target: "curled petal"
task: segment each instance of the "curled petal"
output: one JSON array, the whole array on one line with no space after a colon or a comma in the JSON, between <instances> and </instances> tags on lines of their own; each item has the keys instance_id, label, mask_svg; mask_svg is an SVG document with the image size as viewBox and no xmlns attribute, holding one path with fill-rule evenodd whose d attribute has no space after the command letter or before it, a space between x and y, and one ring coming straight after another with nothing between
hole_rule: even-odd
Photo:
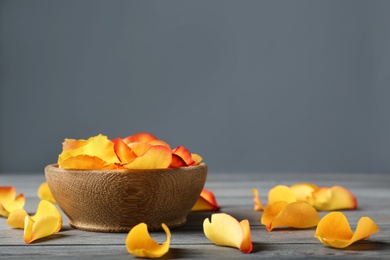
<instances>
[{"instance_id":1,"label":"curled petal","mask_svg":"<svg viewBox=\"0 0 390 260\"><path fill-rule=\"evenodd\" d=\"M57 219L57 223L56 228L54 232L58 232L61 229L62 225L62 216L58 209L57 209L55 205L50 202L45 200L41 200L39 204L36 212L34 216L30 217L32 220L36 221L42 216L48 215L53 216Z\"/></svg>"},{"instance_id":2,"label":"curled petal","mask_svg":"<svg viewBox=\"0 0 390 260\"><path fill-rule=\"evenodd\" d=\"M132 228L128 234L125 242L128 252L138 257L158 258L161 257L169 251L171 235L169 228L163 223L162 226L167 236L166 241L159 245L155 240L151 238L148 232L147 225L144 223L140 223Z\"/></svg>"},{"instance_id":3,"label":"curled petal","mask_svg":"<svg viewBox=\"0 0 390 260\"><path fill-rule=\"evenodd\" d=\"M25 216L24 227L24 241L28 244L36 240L50 235L56 232L57 232L58 221L59 221L57 217L52 215L41 215L35 219L29 216Z\"/></svg>"},{"instance_id":4,"label":"curled petal","mask_svg":"<svg viewBox=\"0 0 390 260\"><path fill-rule=\"evenodd\" d=\"M118 158L122 164L124 164L132 162L136 157L136 155L128 145L120 138L117 138L113 140L114 144L114 150Z\"/></svg>"},{"instance_id":5,"label":"curled petal","mask_svg":"<svg viewBox=\"0 0 390 260\"><path fill-rule=\"evenodd\" d=\"M250 253L252 249L252 245L250 231L249 223L247 220L240 223L233 217L225 213L211 214L211 222L207 217L203 223L203 228L205 236L211 241L217 245L222 246L236 247L241 251L245 253Z\"/></svg>"},{"instance_id":6,"label":"curled petal","mask_svg":"<svg viewBox=\"0 0 390 260\"><path fill-rule=\"evenodd\" d=\"M375 222L368 217L362 217L358 222L355 232L352 232L350 226L346 217L343 213L339 212L331 212L322 218L317 227L316 232L314 236L324 244L331 247L338 248L344 248L359 240L365 239L370 237L370 235L380 231Z\"/></svg>"},{"instance_id":7,"label":"curled petal","mask_svg":"<svg viewBox=\"0 0 390 260\"><path fill-rule=\"evenodd\" d=\"M308 183L298 183L300 184L295 184L290 187L290 188L295 196L297 201L305 201L311 204L313 204L313 200L312 195L313 192L319 188L316 185Z\"/></svg>"},{"instance_id":8,"label":"curled petal","mask_svg":"<svg viewBox=\"0 0 390 260\"><path fill-rule=\"evenodd\" d=\"M345 209L357 209L357 201L355 196L347 189L343 187L339 186L334 186L330 188L324 187L318 189L313 192L313 206L318 210L327 211Z\"/></svg>"},{"instance_id":9,"label":"curled petal","mask_svg":"<svg viewBox=\"0 0 390 260\"><path fill-rule=\"evenodd\" d=\"M127 168L130 169L151 169L166 168L170 165L172 158L171 150L164 146L156 145L158 146L153 146L148 149L144 154L138 157L132 162L124 166Z\"/></svg>"},{"instance_id":10,"label":"curled petal","mask_svg":"<svg viewBox=\"0 0 390 260\"><path fill-rule=\"evenodd\" d=\"M289 203L295 202L296 200L295 196L293 192L288 186L283 185L279 185L277 186L276 186L269 191L268 198L268 205L269 205L277 201L285 201Z\"/></svg>"},{"instance_id":11,"label":"curled petal","mask_svg":"<svg viewBox=\"0 0 390 260\"><path fill-rule=\"evenodd\" d=\"M254 196L253 200L254 204L254 210L256 211L260 211L264 210L264 206L262 204L260 200L260 198L258 194L258 190L254 188L251 190Z\"/></svg>"},{"instance_id":12,"label":"curled petal","mask_svg":"<svg viewBox=\"0 0 390 260\"><path fill-rule=\"evenodd\" d=\"M194 159L195 165L198 165L202 162L203 158L198 154L193 154L195 153L191 154L192 156L193 161Z\"/></svg>"},{"instance_id":13,"label":"curled petal","mask_svg":"<svg viewBox=\"0 0 390 260\"><path fill-rule=\"evenodd\" d=\"M172 154L172 160L169 166L169 168L173 168L186 167L187 165L185 161L179 156L175 154Z\"/></svg>"},{"instance_id":14,"label":"curled petal","mask_svg":"<svg viewBox=\"0 0 390 260\"><path fill-rule=\"evenodd\" d=\"M313 227L317 225L319 221L319 216L316 210L311 205L306 202L298 202L288 203L284 201L279 201L270 205L265 208L260 222L266 226L267 231L271 231L273 229L277 227L284 226L296 228L306 228Z\"/></svg>"},{"instance_id":15,"label":"curled petal","mask_svg":"<svg viewBox=\"0 0 390 260\"><path fill-rule=\"evenodd\" d=\"M52 203L55 203L55 200L50 190L47 182L44 182L39 186L38 191L38 197L42 200L46 200Z\"/></svg>"},{"instance_id":16,"label":"curled petal","mask_svg":"<svg viewBox=\"0 0 390 260\"><path fill-rule=\"evenodd\" d=\"M187 166L191 166L195 164L195 162L192 157L191 153L183 146L178 146L171 152L176 155L183 159Z\"/></svg>"},{"instance_id":17,"label":"curled petal","mask_svg":"<svg viewBox=\"0 0 390 260\"><path fill-rule=\"evenodd\" d=\"M127 144L135 142L148 142L152 140L157 140L157 138L151 134L146 132L141 132L134 134L127 137L122 140Z\"/></svg>"},{"instance_id":18,"label":"curled petal","mask_svg":"<svg viewBox=\"0 0 390 260\"><path fill-rule=\"evenodd\" d=\"M0 203L6 203L10 202L14 200L16 195L16 188L11 186L0 186Z\"/></svg>"},{"instance_id":19,"label":"curled petal","mask_svg":"<svg viewBox=\"0 0 390 260\"><path fill-rule=\"evenodd\" d=\"M201 193L199 198L196 203L191 210L192 211L203 211L207 210L212 211L218 211L220 207L219 206L212 191L205 189L203 189Z\"/></svg>"},{"instance_id":20,"label":"curled petal","mask_svg":"<svg viewBox=\"0 0 390 260\"><path fill-rule=\"evenodd\" d=\"M24 221L26 216L28 216L27 212L23 209L16 209L11 212L8 217L7 222L8 225L15 228L24 229Z\"/></svg>"}]
</instances>

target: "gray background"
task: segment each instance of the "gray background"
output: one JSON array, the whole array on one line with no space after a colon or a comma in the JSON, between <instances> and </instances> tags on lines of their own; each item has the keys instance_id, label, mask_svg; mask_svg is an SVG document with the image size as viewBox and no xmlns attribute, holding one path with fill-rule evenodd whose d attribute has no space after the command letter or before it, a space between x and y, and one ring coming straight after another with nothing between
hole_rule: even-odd
<instances>
[{"instance_id":1,"label":"gray background","mask_svg":"<svg viewBox=\"0 0 390 260\"><path fill-rule=\"evenodd\" d=\"M192 152L201 154L212 172L343 172L390 172L390 72L390 1L121 1L13 1L1 0L0 5L0 80L1 87L0 172L42 171L45 165L56 161L64 138L85 138L102 133L112 138L125 136L140 131L149 131L174 146L183 144Z\"/></svg>"}]
</instances>

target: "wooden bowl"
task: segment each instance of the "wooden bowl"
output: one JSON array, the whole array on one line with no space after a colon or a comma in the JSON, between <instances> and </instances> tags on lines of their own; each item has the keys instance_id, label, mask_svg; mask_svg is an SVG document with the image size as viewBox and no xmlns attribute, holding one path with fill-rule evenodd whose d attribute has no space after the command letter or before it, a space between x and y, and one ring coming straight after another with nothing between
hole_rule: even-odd
<instances>
[{"instance_id":1,"label":"wooden bowl","mask_svg":"<svg viewBox=\"0 0 390 260\"><path fill-rule=\"evenodd\" d=\"M74 228L90 231L113 232L127 232L134 226L142 222L147 223L149 230L160 230L162 222L171 228L184 225L187 216L198 199L206 181L207 173L207 166L204 162L199 165L188 167L177 168L142 170L71 170L58 168L54 163L45 167L45 175L50 189L58 205L69 219L69 224Z\"/></svg>"}]
</instances>

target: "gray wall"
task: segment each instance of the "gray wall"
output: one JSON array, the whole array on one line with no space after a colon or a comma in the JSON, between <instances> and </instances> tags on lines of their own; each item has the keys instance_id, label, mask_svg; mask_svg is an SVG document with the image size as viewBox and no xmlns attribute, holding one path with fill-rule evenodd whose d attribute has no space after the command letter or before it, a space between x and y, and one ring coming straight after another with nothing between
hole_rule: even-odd
<instances>
[{"instance_id":1,"label":"gray wall","mask_svg":"<svg viewBox=\"0 0 390 260\"><path fill-rule=\"evenodd\" d=\"M390 17L390 1L111 1L16 1L1 0L0 5L0 27L1 141L0 170L4 172L42 171L45 165L56 161L64 138L83 138L102 133L112 138L125 136L140 131L149 131L172 145L183 145L204 157L212 172L357 172L390 172Z\"/></svg>"}]
</instances>

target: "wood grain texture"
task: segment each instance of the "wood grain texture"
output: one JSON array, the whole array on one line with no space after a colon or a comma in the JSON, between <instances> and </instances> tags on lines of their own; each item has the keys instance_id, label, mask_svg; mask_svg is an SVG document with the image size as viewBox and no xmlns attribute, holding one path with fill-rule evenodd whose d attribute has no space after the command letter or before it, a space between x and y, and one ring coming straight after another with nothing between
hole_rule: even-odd
<instances>
[{"instance_id":1,"label":"wood grain texture","mask_svg":"<svg viewBox=\"0 0 390 260\"><path fill-rule=\"evenodd\" d=\"M173 229L170 250L162 259L243 259L270 258L274 259L287 258L293 258L300 259L304 257L312 259L335 257L345 259L390 259L390 174L248 174L223 174L209 173L205 187L213 191L220 206L220 211L228 213L239 220L246 219L250 220L252 239L255 248L252 253L247 255L234 248L216 246L207 239L203 233L202 224L205 218L210 217L213 212L191 212L187 217L187 223L180 227ZM312 182L320 186L343 185L354 193L359 203L357 210L348 210L344 211L354 230L360 217L369 216L379 225L380 232L372 235L369 239L360 241L342 250L327 247L314 238L315 228L305 229L278 228L269 233L260 222L261 212L253 212L253 206L251 188L258 188L263 203L267 203L266 197L269 190L277 184L291 185L300 182ZM133 256L128 254L125 245L126 233L112 233L88 232L72 228L69 223L67 218L64 214L64 225L60 232L29 245L24 243L22 230L13 229L7 226L5 218L0 218L0 259L92 259L137 259ZM40 183L45 180L44 173L19 175L2 173L0 177L0 184L15 186L18 192L23 192L27 199L25 208L32 214L39 202L36 192ZM166 234L162 231L151 232L152 237L160 243L166 240ZM320 212L320 217L324 216L328 212Z\"/></svg>"},{"instance_id":2,"label":"wood grain texture","mask_svg":"<svg viewBox=\"0 0 390 260\"><path fill-rule=\"evenodd\" d=\"M171 229L185 224L187 215L197 200L205 183L207 175L207 165L203 163L197 166L166 169L142 170L71 170L59 168L55 165L48 165L45 169L45 176L54 197L59 206L69 219L70 225L83 230L107 232L127 232L134 226L142 222L146 223L150 230L160 230L163 222Z\"/></svg>"}]
</instances>

